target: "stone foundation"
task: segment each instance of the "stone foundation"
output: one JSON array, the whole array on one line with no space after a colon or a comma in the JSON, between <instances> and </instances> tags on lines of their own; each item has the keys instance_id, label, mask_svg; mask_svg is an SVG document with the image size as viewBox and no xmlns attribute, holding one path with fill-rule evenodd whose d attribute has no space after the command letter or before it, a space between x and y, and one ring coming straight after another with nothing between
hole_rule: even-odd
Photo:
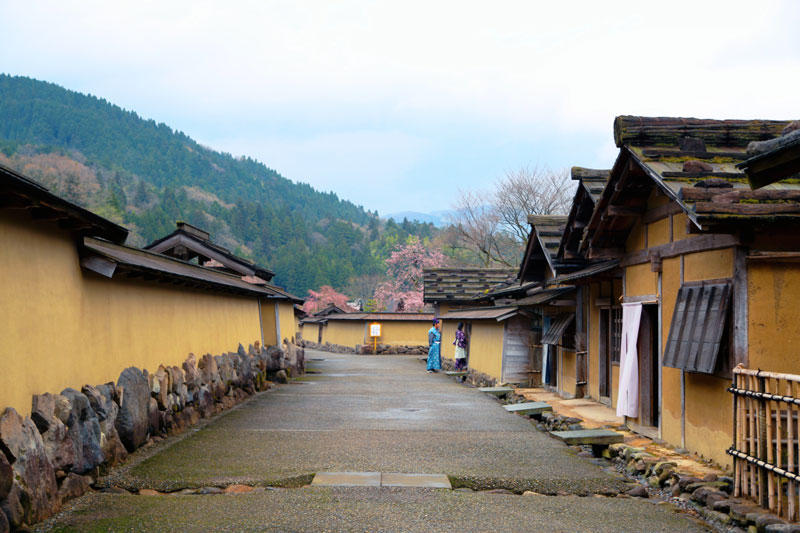
<instances>
[{"instance_id":1,"label":"stone foundation","mask_svg":"<svg viewBox=\"0 0 800 533\"><path fill-rule=\"evenodd\" d=\"M489 387L498 385L498 380L486 374L478 372L467 367L468 376L467 374L465 381L477 387ZM453 360L442 358L442 369L446 371L455 371L455 364Z\"/></svg>"},{"instance_id":2,"label":"stone foundation","mask_svg":"<svg viewBox=\"0 0 800 533\"><path fill-rule=\"evenodd\" d=\"M101 472L118 463L151 439L179 433L198 422L235 405L256 392L270 389L271 380L286 382L287 376L303 373L305 365L303 348L287 343L286 348L250 346L248 351L240 344L237 351L215 356L207 354L199 359L191 353L181 367L160 365L153 373L133 367L125 369L117 381L94 386L86 385L79 391L68 387L59 394L44 393L33 397L31 416L23 418L12 408L5 409L0 417L0 532L25 528L56 513L64 501L83 495Z\"/></svg>"},{"instance_id":3,"label":"stone foundation","mask_svg":"<svg viewBox=\"0 0 800 533\"><path fill-rule=\"evenodd\" d=\"M375 354L373 345L357 345L353 347L328 343L318 343L306 340L301 342L304 347L335 353L352 353L366 355L371 355ZM428 345L399 345L377 344L377 355L418 355L427 354L428 350Z\"/></svg>"}]
</instances>

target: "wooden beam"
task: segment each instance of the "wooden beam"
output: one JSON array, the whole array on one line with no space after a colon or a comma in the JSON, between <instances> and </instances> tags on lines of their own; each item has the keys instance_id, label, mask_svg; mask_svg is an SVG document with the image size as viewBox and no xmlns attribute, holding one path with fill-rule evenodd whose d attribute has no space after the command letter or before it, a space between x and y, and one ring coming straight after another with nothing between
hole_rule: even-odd
<instances>
[{"instance_id":1,"label":"wooden beam","mask_svg":"<svg viewBox=\"0 0 800 533\"><path fill-rule=\"evenodd\" d=\"M32 218L42 220L55 220L68 219L68 217L62 212L43 206L37 206L29 209Z\"/></svg>"},{"instance_id":2,"label":"wooden beam","mask_svg":"<svg viewBox=\"0 0 800 533\"><path fill-rule=\"evenodd\" d=\"M789 214L796 214L800 215L800 203L782 204L775 203L759 204L742 203L732 204L721 204L714 202L698 202L694 205L696 214L707 213L715 213L747 216L752 215Z\"/></svg>"},{"instance_id":3,"label":"wooden beam","mask_svg":"<svg viewBox=\"0 0 800 533\"><path fill-rule=\"evenodd\" d=\"M708 234L681 240L675 242L649 248L626 254L620 261L620 266L624 267L651 262L652 256L656 255L663 259L689 253L732 247L740 244L738 237L727 234Z\"/></svg>"},{"instance_id":4,"label":"wooden beam","mask_svg":"<svg viewBox=\"0 0 800 533\"><path fill-rule=\"evenodd\" d=\"M611 216L632 217L640 217L643 213L643 209L639 208L635 208L626 206L613 205L609 205L606 210L605 215Z\"/></svg>"},{"instance_id":5,"label":"wooden beam","mask_svg":"<svg viewBox=\"0 0 800 533\"><path fill-rule=\"evenodd\" d=\"M643 149L642 153L644 157L688 157L698 159L712 159L716 157L721 157L742 160L747 159L747 154L743 151L741 152L731 151L699 152L662 149Z\"/></svg>"},{"instance_id":6,"label":"wooden beam","mask_svg":"<svg viewBox=\"0 0 800 533\"><path fill-rule=\"evenodd\" d=\"M587 255L589 259L619 259L625 257L625 252L624 248L598 248L590 246L589 250Z\"/></svg>"},{"instance_id":7,"label":"wooden beam","mask_svg":"<svg viewBox=\"0 0 800 533\"><path fill-rule=\"evenodd\" d=\"M661 220L670 216L684 211L678 203L674 201L669 201L671 202L646 211L642 216L642 223L649 224Z\"/></svg>"}]
</instances>

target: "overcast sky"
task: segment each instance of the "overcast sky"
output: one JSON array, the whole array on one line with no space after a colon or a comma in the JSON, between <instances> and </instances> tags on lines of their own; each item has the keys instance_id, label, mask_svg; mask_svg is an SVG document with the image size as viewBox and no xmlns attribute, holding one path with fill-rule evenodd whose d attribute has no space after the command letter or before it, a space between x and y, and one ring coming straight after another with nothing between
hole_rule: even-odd
<instances>
[{"instance_id":1,"label":"overcast sky","mask_svg":"<svg viewBox=\"0 0 800 533\"><path fill-rule=\"evenodd\" d=\"M616 154L612 137L613 116L624 114L718 118L800 119L800 2L676 1L662 2L412 1L141 1L0 1L0 71L54 82L70 89L90 93L182 131L209 147L258 159L292 180L306 182L384 214L403 210L432 211L448 208L457 189L483 189L506 171L528 165L610 167Z\"/></svg>"}]
</instances>

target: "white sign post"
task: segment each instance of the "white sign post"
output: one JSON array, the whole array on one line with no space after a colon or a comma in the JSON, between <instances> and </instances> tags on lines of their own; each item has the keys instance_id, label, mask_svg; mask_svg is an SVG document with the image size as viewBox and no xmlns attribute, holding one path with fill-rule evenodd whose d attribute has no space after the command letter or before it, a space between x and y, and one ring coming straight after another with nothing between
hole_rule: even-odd
<instances>
[{"instance_id":1,"label":"white sign post","mask_svg":"<svg viewBox=\"0 0 800 533\"><path fill-rule=\"evenodd\" d=\"M373 339L373 352L377 355L377 338L381 336L381 324L377 323L372 323L369 327L370 335Z\"/></svg>"}]
</instances>

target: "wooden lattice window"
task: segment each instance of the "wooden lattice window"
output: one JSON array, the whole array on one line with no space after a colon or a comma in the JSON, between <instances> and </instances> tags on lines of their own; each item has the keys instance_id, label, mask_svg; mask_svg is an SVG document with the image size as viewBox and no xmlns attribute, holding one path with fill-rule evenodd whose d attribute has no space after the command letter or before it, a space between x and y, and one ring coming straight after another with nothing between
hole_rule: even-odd
<instances>
[{"instance_id":1,"label":"wooden lattice window","mask_svg":"<svg viewBox=\"0 0 800 533\"><path fill-rule=\"evenodd\" d=\"M614 363L620 363L621 343L622 321L622 307L611 308L610 319L610 330L611 352L611 361Z\"/></svg>"}]
</instances>

